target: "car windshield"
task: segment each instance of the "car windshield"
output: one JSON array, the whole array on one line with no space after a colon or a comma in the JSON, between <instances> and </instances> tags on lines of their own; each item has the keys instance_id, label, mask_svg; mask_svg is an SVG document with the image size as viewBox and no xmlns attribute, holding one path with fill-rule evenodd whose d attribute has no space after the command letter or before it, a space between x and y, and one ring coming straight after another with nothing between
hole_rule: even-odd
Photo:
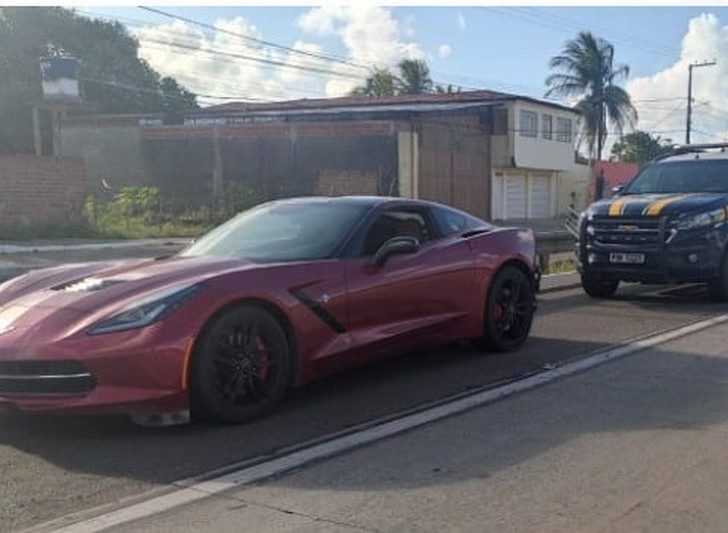
<instances>
[{"instance_id":1,"label":"car windshield","mask_svg":"<svg viewBox=\"0 0 728 533\"><path fill-rule=\"evenodd\" d=\"M214 256L247 259L255 261L288 261L322 259L331 257L344 238L362 216L367 207L362 205L321 202L292 202L288 203L271 203L242 213L202 237L181 253L182 256Z\"/></svg>"},{"instance_id":2,"label":"car windshield","mask_svg":"<svg viewBox=\"0 0 728 533\"><path fill-rule=\"evenodd\" d=\"M699 192L710 193L728 193L728 160L694 160L692 161L668 162L652 164L644 168L638 175L624 190L624 194Z\"/></svg>"}]
</instances>

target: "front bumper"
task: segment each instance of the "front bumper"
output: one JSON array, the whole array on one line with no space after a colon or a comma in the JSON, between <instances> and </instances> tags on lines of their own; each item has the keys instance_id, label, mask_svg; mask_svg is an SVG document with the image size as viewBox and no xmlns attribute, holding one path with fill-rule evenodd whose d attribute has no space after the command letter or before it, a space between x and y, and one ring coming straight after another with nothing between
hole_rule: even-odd
<instances>
[{"instance_id":1,"label":"front bumper","mask_svg":"<svg viewBox=\"0 0 728 533\"><path fill-rule=\"evenodd\" d=\"M48 412L139 415L149 413L180 411L188 408L188 397L185 384L182 379L188 340L168 338L161 328L147 328L143 330L98 336L80 336L51 343L27 343L27 334L20 330L13 335L0 336L0 404L28 412Z\"/></svg>"},{"instance_id":2,"label":"front bumper","mask_svg":"<svg viewBox=\"0 0 728 533\"><path fill-rule=\"evenodd\" d=\"M715 228L691 231L668 242L663 221L658 241L650 244L605 244L589 238L583 231L577 244L578 269L581 273L600 279L610 279L635 282L660 283L706 282L720 275L726 248L725 229ZM644 264L627 265L610 263L610 254L615 252L644 254L645 258Z\"/></svg>"}]
</instances>

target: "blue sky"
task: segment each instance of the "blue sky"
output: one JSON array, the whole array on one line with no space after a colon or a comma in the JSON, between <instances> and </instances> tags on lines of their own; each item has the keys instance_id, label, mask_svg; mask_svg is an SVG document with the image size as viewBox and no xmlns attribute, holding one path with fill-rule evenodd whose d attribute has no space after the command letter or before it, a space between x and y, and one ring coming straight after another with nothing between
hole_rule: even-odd
<instances>
[{"instance_id":1,"label":"blue sky","mask_svg":"<svg viewBox=\"0 0 728 533\"><path fill-rule=\"evenodd\" d=\"M434 57L430 62L433 70L443 81L482 80L481 86L489 81L540 88L548 71L546 63L550 57L559 51L564 42L581 29L587 29L612 41L617 46L617 60L630 65L633 76L646 76L664 68L679 58L680 44L690 19L704 12L714 13L724 20L728 20L728 8L618 7L547 8L543 7L402 7L391 9L400 24L414 31L414 39ZM160 9L212 24L219 18L245 17L261 31L266 39L291 46L301 34L295 22L308 8L279 7L201 7L197 8L163 7ZM165 22L164 18L133 7L85 7L84 11L148 21L152 23ZM328 51L344 55L345 49L337 38L318 39ZM452 54L446 58L437 57L437 49L442 43L452 46ZM461 29L458 23L459 13L465 19L465 28ZM508 54L503 54L504 46L508 46Z\"/></svg>"},{"instance_id":2,"label":"blue sky","mask_svg":"<svg viewBox=\"0 0 728 533\"><path fill-rule=\"evenodd\" d=\"M406 53L421 54L429 61L435 81L542 96L549 58L560 51L565 41L584 28L609 40L616 46L616 61L631 66L629 90L636 100L660 100L638 108L645 126L655 123L656 132L677 129L678 121L669 116L673 101L677 106L676 115L680 114L678 97L685 95L685 67L690 60L716 58L722 66L728 60L728 7L589 7L575 8L519 7L369 7L367 13L328 15L328 20L320 13L305 25L300 22L313 8L244 7L164 7L160 9L210 24L242 17L237 26L243 33L289 46L310 47L311 51L373 61L379 52L388 58L381 61L392 63L387 41L395 40ZM721 66L696 78L696 99L702 98L705 119L702 130L712 135L728 135L728 102L725 72ZM171 23L169 19L131 7L83 7L81 12L119 18L136 31L142 22L154 26ZM243 89L257 83L248 93L264 98L278 90L265 78L271 71L259 71L257 78L242 68L226 74L229 83L216 89L229 94L233 78L243 80L232 85ZM161 50L151 48L146 51L151 64L160 70L168 68L185 82L184 74L191 69L204 73L207 66L181 62L174 57L161 55ZM313 80L283 76L276 80L279 86L287 82L304 92L287 94L291 97L313 97L337 90L323 79ZM387 22L383 17L391 19L396 27L383 43L374 30L367 36L358 35L362 27ZM201 77L186 79L200 93ZM682 41L689 33L688 50L681 55ZM715 16L698 23L698 16L707 13ZM209 86L204 91L216 95L215 87ZM330 31L322 30L327 24L334 24ZM346 44L347 35L356 42Z\"/></svg>"}]
</instances>

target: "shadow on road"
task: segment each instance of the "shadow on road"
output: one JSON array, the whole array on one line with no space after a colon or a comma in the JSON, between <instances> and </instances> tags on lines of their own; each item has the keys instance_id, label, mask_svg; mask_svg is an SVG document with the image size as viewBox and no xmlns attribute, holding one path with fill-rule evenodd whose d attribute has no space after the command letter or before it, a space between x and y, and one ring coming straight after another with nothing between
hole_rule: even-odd
<instances>
[{"instance_id":1,"label":"shadow on road","mask_svg":"<svg viewBox=\"0 0 728 533\"><path fill-rule=\"evenodd\" d=\"M263 453L267 453L380 417L386 416L458 393L539 370L546 364L600 347L591 343L572 343L551 339L533 338L521 353L497 354L484 353L469 347L457 347L407 355L329 377L290 394L280 409L267 418L240 426L196 425L162 429L145 429L134 426L124 418L50 415L27 415L9 412L0 414L0 444L43 459L68 471L112 477L123 477L158 483L166 483Z\"/></svg>"},{"instance_id":2,"label":"shadow on road","mask_svg":"<svg viewBox=\"0 0 728 533\"><path fill-rule=\"evenodd\" d=\"M335 460L328 466L280 478L274 482L276 486L301 490L322 491L395 491L450 484L494 475L510 467L524 463L566 443L591 434L654 431L657 440L661 431L700 431L728 421L728 387L724 384L728 371L728 359L656 349L592 371L492 405L486 409L442 422L436 427L421 430L412 438L406 437L382 446L380 454L375 447L362 453L357 461Z\"/></svg>"},{"instance_id":3,"label":"shadow on road","mask_svg":"<svg viewBox=\"0 0 728 533\"><path fill-rule=\"evenodd\" d=\"M638 323L641 334L684 322L681 313L708 308L704 297L690 291L686 294L660 296L659 302L628 294L620 297L616 305L643 311L639 321L619 310L604 317L604 325L590 323L590 316L600 316L597 304L583 295L565 296L563 300L579 299L571 303L572 313L564 313L563 302L550 296L541 303L541 317L530 340L520 352L511 354L488 354L469 347L435 349L388 360L319 381L291 394L278 411L265 419L237 427L201 425L152 430L139 428L120 417L44 416L0 412L0 463L6 484L0 503L0 528L24 526L77 509L77 501L46 508L44 502L66 493L69 500L81 491L85 508L139 491L138 484L127 486L126 480L148 484L164 484L287 447L479 387L539 371L542 367L603 348L634 334L620 331L630 322ZM564 434L544 428L543 437L533 438L534 443L506 461L494 459L493 468L524 459L581 432L618 430L666 423L665 410L675 412L673 421L698 426L722 420L728 409L728 391L709 383L701 394L669 395L655 386L638 416L627 417L619 408L628 406L623 398L615 393L614 403L591 420L567 423ZM695 420L680 420L681 402L704 402L708 408ZM713 375L728 376L728 364L722 360L705 360ZM557 425L570 411L560 404L543 418ZM652 322L642 308L654 305L669 316ZM30 493L38 504L33 518L23 518ZM659 358L678 355L665 353L642 357ZM520 415L515 414L508 424L520 424ZM583 313L580 306L589 307L590 315ZM643 386L652 387L649 374ZM675 297L675 304L663 301ZM92 484L85 478L94 475ZM507 449L498 453L507 457Z\"/></svg>"}]
</instances>

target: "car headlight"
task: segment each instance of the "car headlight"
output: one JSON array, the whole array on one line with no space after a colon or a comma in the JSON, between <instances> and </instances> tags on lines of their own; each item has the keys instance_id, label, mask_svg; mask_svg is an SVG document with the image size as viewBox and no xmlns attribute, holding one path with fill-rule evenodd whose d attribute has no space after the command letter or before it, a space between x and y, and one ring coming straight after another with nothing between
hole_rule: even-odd
<instances>
[{"instance_id":1,"label":"car headlight","mask_svg":"<svg viewBox=\"0 0 728 533\"><path fill-rule=\"evenodd\" d=\"M144 327L161 320L180 307L183 303L191 298L201 290L201 284L197 284L183 287L175 286L163 291L161 291L130 306L118 313L97 323L89 329L88 334L93 335L117 332Z\"/></svg>"},{"instance_id":2,"label":"car headlight","mask_svg":"<svg viewBox=\"0 0 728 533\"><path fill-rule=\"evenodd\" d=\"M726 221L726 208L719 208L711 211L683 217L679 218L672 223L673 227L678 230L688 230L714 226Z\"/></svg>"}]
</instances>

